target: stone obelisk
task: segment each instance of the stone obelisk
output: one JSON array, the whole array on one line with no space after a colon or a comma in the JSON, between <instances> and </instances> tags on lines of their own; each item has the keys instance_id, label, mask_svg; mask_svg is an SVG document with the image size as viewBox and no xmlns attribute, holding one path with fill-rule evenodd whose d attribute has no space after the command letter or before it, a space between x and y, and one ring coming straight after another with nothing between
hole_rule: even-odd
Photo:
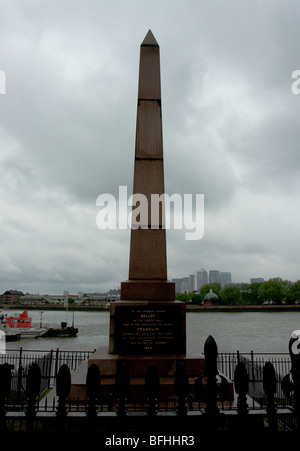
<instances>
[{"instance_id":1,"label":"stone obelisk","mask_svg":"<svg viewBox=\"0 0 300 451\"><path fill-rule=\"evenodd\" d=\"M151 194L164 195L164 172L161 99L160 64L160 55L159 46L150 29L140 47L140 61L138 95L136 138L134 176L133 191L134 196L141 194L145 196L147 200L148 210L146 216L148 220L147 224L135 224L133 218L131 233L129 270L129 280L121 283L121 300L175 300L175 284L167 281L166 233L164 226L164 203L156 204L160 209L155 218L151 214L151 206L155 208L154 202L151 203Z\"/></svg>"},{"instance_id":2,"label":"stone obelisk","mask_svg":"<svg viewBox=\"0 0 300 451\"><path fill-rule=\"evenodd\" d=\"M175 301L175 284L167 280L166 231L164 225L164 202L156 204L156 211L153 207L152 194L158 198L164 194L164 171L162 125L160 66L160 55L159 46L150 29L140 47L140 59L135 154L133 194L138 200L140 195L147 199L146 206L147 211L141 212L139 219L133 214L131 233L129 271L129 279L121 283L121 301L111 304L110 321L110 353L121 354L185 354L185 304ZM134 209L141 206L141 202L132 208L134 214ZM142 222L146 219L147 223Z\"/></svg>"},{"instance_id":3,"label":"stone obelisk","mask_svg":"<svg viewBox=\"0 0 300 451\"><path fill-rule=\"evenodd\" d=\"M174 378L178 362L184 362L190 375L192 392L195 378L204 373L204 359L186 353L186 318L185 303L175 301L174 283L167 281L166 236L163 226L163 209L156 228L142 227L131 231L129 279L121 284L121 301L111 302L110 311L109 350L102 345L72 376L71 396L80 399L86 399L86 369L95 363L99 368L101 376L101 399L111 399L111 394L116 392L115 379L118 366L121 362L128 367L130 378L130 398L139 401L144 397L144 379L149 363L157 364L160 376L161 394L164 399L174 396ZM134 177L134 193L143 195L150 199L151 194L164 194L164 180L162 134L161 99L159 46L150 30L141 45L135 158Z\"/></svg>"}]
</instances>

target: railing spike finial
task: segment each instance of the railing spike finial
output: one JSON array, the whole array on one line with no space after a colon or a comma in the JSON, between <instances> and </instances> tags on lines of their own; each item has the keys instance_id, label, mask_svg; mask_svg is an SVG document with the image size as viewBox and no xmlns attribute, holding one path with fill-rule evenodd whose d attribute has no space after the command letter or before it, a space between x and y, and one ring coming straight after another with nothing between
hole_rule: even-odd
<instances>
[{"instance_id":1,"label":"railing spike finial","mask_svg":"<svg viewBox=\"0 0 300 451\"><path fill-rule=\"evenodd\" d=\"M30 367L28 371L26 382L27 407L26 409L27 425L27 431L30 432L33 430L33 425L36 414L36 399L40 393L41 379L41 371L39 366L37 363L33 363Z\"/></svg>"},{"instance_id":2,"label":"railing spike finial","mask_svg":"<svg viewBox=\"0 0 300 451\"><path fill-rule=\"evenodd\" d=\"M91 399L95 400L95 401L100 399L101 383L101 379L100 370L97 364L92 364L88 369L86 380L86 393L88 398Z\"/></svg>"},{"instance_id":3,"label":"railing spike finial","mask_svg":"<svg viewBox=\"0 0 300 451\"><path fill-rule=\"evenodd\" d=\"M71 375L69 367L64 363L59 369L56 380L56 393L58 397L57 417L58 421L58 429L63 430L65 420L67 415L67 411L66 402L67 398L70 394L71 386Z\"/></svg>"},{"instance_id":4,"label":"railing spike finial","mask_svg":"<svg viewBox=\"0 0 300 451\"><path fill-rule=\"evenodd\" d=\"M269 426L271 430L276 431L278 430L278 423L276 414L277 412L277 406L275 400L275 396L277 384L277 379L274 367L272 363L268 361L265 364L263 368L263 388L266 395L267 403L266 411L267 411Z\"/></svg>"},{"instance_id":5,"label":"railing spike finial","mask_svg":"<svg viewBox=\"0 0 300 451\"><path fill-rule=\"evenodd\" d=\"M57 375L56 386L56 393L58 397L62 398L66 398L69 396L71 387L71 374L68 365L64 364L59 368L59 370Z\"/></svg>"},{"instance_id":6,"label":"railing spike finial","mask_svg":"<svg viewBox=\"0 0 300 451\"><path fill-rule=\"evenodd\" d=\"M237 411L239 419L239 428L244 430L247 426L248 409L247 398L249 388L249 378L247 370L243 362L238 362L235 369L234 374L234 382L235 390L238 395L237 407Z\"/></svg>"},{"instance_id":7,"label":"railing spike finial","mask_svg":"<svg viewBox=\"0 0 300 451\"><path fill-rule=\"evenodd\" d=\"M217 367L217 362L218 350L216 342L214 338L210 335L209 335L205 342L204 346L205 364L205 375L215 375L215 376L219 374Z\"/></svg>"}]
</instances>

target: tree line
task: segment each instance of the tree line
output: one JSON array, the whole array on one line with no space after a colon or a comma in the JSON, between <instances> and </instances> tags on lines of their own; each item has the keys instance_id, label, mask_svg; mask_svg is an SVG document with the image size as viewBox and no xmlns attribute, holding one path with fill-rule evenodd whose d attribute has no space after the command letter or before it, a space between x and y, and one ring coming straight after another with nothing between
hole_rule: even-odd
<instances>
[{"instance_id":1,"label":"tree line","mask_svg":"<svg viewBox=\"0 0 300 451\"><path fill-rule=\"evenodd\" d=\"M293 282L279 278L272 278L268 280L260 283L234 283L227 285L223 288L217 283L211 283L203 285L200 289L198 293L194 292L182 293L176 293L176 299L185 302L191 302L194 304L202 304L205 296L211 289L219 298L218 303L225 305L250 305L273 304L279 305L284 304L291 305L300 303L300 280Z\"/></svg>"}]
</instances>

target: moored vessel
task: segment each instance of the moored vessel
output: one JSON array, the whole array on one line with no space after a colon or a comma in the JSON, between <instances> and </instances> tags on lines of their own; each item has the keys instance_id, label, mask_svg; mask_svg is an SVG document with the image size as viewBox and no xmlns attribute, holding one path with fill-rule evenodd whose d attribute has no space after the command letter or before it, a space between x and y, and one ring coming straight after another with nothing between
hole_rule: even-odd
<instances>
[{"instance_id":1,"label":"moored vessel","mask_svg":"<svg viewBox=\"0 0 300 451\"><path fill-rule=\"evenodd\" d=\"M45 333L47 329L42 327L32 327L32 318L28 316L28 311L24 309L24 312L18 315L14 315L10 316L5 315L3 318L3 322L4 322L16 333L20 334L20 338L36 338L41 336Z\"/></svg>"},{"instance_id":2,"label":"moored vessel","mask_svg":"<svg viewBox=\"0 0 300 451\"><path fill-rule=\"evenodd\" d=\"M48 327L46 328L46 332L42 335L43 339L45 337L62 337L60 338L67 337L75 337L78 333L78 329L73 326L67 326L67 322L61 322L61 327Z\"/></svg>"}]
</instances>

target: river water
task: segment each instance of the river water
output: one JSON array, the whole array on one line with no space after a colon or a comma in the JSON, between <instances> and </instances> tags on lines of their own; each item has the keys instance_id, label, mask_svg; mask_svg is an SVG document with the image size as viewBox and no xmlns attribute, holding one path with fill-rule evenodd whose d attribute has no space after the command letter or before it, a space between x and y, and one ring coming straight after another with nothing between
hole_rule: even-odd
<instances>
[{"instance_id":1,"label":"river water","mask_svg":"<svg viewBox=\"0 0 300 451\"><path fill-rule=\"evenodd\" d=\"M203 353L205 340L210 334L216 340L219 352L234 352L238 350L245 353L252 350L256 352L275 353L288 352L288 341L293 331L300 329L300 312L192 312L188 312L186 316L187 332L187 351L197 355ZM79 331L78 336L70 338L52 338L22 339L16 342L7 343L7 350L22 348L26 350L41 350L46 351L58 349L68 351L92 351L100 346L108 346L109 338L109 311L95 311L91 312L77 311L74 314L74 322ZM60 325L60 321L67 321L70 326L73 320L73 312L53 311L47 310L42 313L36 310L29 310L33 325L39 325L42 318L42 325ZM11 310L3 312L10 314L21 313L21 310Z\"/></svg>"}]
</instances>

